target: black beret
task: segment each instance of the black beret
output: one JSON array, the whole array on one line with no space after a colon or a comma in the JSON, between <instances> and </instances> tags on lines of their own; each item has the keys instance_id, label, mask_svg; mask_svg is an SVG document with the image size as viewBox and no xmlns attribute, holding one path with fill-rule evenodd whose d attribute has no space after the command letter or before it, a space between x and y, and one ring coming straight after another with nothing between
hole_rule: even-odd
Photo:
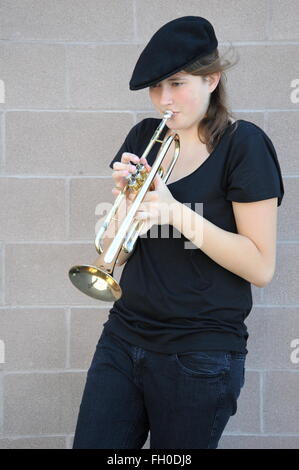
<instances>
[{"instance_id":1,"label":"black beret","mask_svg":"<svg viewBox=\"0 0 299 470\"><path fill-rule=\"evenodd\" d=\"M153 85L166 78L178 72L198 59L208 54L217 48L218 42L212 24L204 18L196 16L185 16L173 20L165 24L155 33L142 52L136 64L129 84L130 90L138 90Z\"/></svg>"}]
</instances>

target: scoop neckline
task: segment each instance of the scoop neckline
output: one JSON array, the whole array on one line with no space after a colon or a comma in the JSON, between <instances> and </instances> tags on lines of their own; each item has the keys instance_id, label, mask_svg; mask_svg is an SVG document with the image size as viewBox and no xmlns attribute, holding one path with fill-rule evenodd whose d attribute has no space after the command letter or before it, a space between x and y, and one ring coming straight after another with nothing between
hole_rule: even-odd
<instances>
[{"instance_id":1,"label":"scoop neckline","mask_svg":"<svg viewBox=\"0 0 299 470\"><path fill-rule=\"evenodd\" d=\"M166 183L167 188L168 187L180 182L185 179L191 176L202 168L208 160L212 159L211 158L215 153L218 149L228 129L234 124L243 120L239 119L229 124L226 129L220 140L214 149L209 155L194 171L187 175L182 177L180 179L170 183ZM164 139L165 136L167 132L167 128L163 129L163 134L162 138Z\"/></svg>"}]
</instances>

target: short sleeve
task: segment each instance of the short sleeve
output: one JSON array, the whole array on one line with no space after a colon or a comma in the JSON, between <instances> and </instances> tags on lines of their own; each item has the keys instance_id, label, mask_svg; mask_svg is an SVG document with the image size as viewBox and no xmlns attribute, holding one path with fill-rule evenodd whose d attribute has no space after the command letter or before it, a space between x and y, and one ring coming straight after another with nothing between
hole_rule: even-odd
<instances>
[{"instance_id":1,"label":"short sleeve","mask_svg":"<svg viewBox=\"0 0 299 470\"><path fill-rule=\"evenodd\" d=\"M277 205L280 206L284 193L284 186L280 168L275 149L269 137L262 130L248 135L232 147L229 160L226 194L226 199L231 201L242 202L252 202L277 197L278 199Z\"/></svg>"},{"instance_id":2,"label":"short sleeve","mask_svg":"<svg viewBox=\"0 0 299 470\"><path fill-rule=\"evenodd\" d=\"M135 124L137 125L133 126L125 139L120 148L113 159L109 164L110 168L113 168L113 164L117 161L121 161L122 153L127 152L131 153L135 153L134 150L136 145L137 135L138 125L140 124Z\"/></svg>"}]
</instances>

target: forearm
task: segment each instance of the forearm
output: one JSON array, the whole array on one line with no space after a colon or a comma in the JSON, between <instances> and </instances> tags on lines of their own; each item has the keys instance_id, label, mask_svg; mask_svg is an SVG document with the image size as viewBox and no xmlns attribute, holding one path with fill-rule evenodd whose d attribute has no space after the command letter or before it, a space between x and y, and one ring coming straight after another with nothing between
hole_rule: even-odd
<instances>
[{"instance_id":1,"label":"forearm","mask_svg":"<svg viewBox=\"0 0 299 470\"><path fill-rule=\"evenodd\" d=\"M175 209L172 213L172 225L184 235L190 241L214 261L226 269L243 278L258 287L263 287L266 283L267 276L266 271L266 264L260 251L251 239L245 236L224 230L209 221L185 205L177 202Z\"/></svg>"}]
</instances>

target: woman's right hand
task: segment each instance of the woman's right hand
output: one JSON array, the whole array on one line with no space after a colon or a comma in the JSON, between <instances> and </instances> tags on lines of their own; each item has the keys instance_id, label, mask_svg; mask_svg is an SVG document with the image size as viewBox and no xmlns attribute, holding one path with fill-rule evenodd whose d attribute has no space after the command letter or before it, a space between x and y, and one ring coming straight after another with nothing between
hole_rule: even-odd
<instances>
[{"instance_id":1,"label":"woman's right hand","mask_svg":"<svg viewBox=\"0 0 299 470\"><path fill-rule=\"evenodd\" d=\"M147 163L145 158L140 158L136 155L131 153L125 152L122 155L120 162L114 162L113 166L113 170L112 176L114 180L115 184L115 188L112 189L112 193L115 195L119 194L127 184L127 177L132 174L136 172L136 169L134 164L143 163L148 170L150 168Z\"/></svg>"}]
</instances>

